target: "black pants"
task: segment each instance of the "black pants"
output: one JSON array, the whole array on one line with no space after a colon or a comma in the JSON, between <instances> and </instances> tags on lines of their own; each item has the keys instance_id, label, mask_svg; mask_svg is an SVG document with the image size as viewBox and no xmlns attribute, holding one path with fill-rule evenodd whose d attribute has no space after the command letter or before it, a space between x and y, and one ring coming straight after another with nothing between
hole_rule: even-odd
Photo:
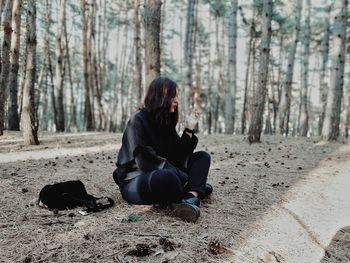
<instances>
[{"instance_id":1,"label":"black pants","mask_svg":"<svg viewBox=\"0 0 350 263\"><path fill-rule=\"evenodd\" d=\"M200 198L204 196L204 188L206 183L210 165L210 155L203 151L198 151L189 156L186 170L182 171L174 166L168 164L162 169L144 173L133 179L121 189L121 194L126 201L132 204L163 204L171 202L176 202L182 199L185 193L189 191L194 191L198 192Z\"/></svg>"}]
</instances>

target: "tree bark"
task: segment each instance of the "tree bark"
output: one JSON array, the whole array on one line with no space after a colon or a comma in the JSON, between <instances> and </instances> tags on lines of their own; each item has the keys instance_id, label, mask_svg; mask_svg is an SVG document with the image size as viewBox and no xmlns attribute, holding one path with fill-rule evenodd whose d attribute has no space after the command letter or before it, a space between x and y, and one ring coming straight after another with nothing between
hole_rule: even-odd
<instances>
[{"instance_id":1,"label":"tree bark","mask_svg":"<svg viewBox=\"0 0 350 263\"><path fill-rule=\"evenodd\" d=\"M81 0L82 10L82 24L83 46L83 67L84 75L85 97L85 101L84 116L86 128L87 131L91 131L94 129L93 125L93 121L91 107L90 89L89 72L89 57L88 50L87 23L87 12L86 8L87 4L87 0Z\"/></svg>"},{"instance_id":2,"label":"tree bark","mask_svg":"<svg viewBox=\"0 0 350 263\"><path fill-rule=\"evenodd\" d=\"M304 45L303 60L303 64L301 65L302 75L300 94L300 102L299 125L299 134L304 137L307 136L308 130L309 115L308 110L308 81L309 65L310 43L310 37L311 31L310 27L311 5L310 0L306 0L306 16L305 20L304 39L303 37Z\"/></svg>"},{"instance_id":3,"label":"tree bark","mask_svg":"<svg viewBox=\"0 0 350 263\"><path fill-rule=\"evenodd\" d=\"M291 101L291 97L294 68L295 56L296 51L298 42L299 42L300 24L302 5L302 0L298 0L294 10L295 16L295 26L292 40L290 44L289 54L287 66L286 75L284 83L282 87L281 100L280 99L278 114L276 122L276 127L277 133L282 134L288 135L288 126L290 111Z\"/></svg>"},{"instance_id":4,"label":"tree bark","mask_svg":"<svg viewBox=\"0 0 350 263\"><path fill-rule=\"evenodd\" d=\"M194 46L193 44L194 36L193 32L194 28L195 10L196 0L189 0L187 6L187 10L186 29L184 49L184 60L186 64L187 68L186 76L185 97L184 95L185 100L184 111L188 113L193 100L191 96L193 88L193 60Z\"/></svg>"},{"instance_id":5,"label":"tree bark","mask_svg":"<svg viewBox=\"0 0 350 263\"><path fill-rule=\"evenodd\" d=\"M262 22L262 37L260 45L260 56L258 77L257 86L257 90L254 99L253 107L251 110L251 119L249 128L248 133L248 141L251 143L260 142L260 138L262 130L263 119L263 115L265 107L265 101L267 93L267 81L269 60L270 50L270 43L272 31L271 29L272 9L272 0L265 0L263 5Z\"/></svg>"},{"instance_id":6,"label":"tree bark","mask_svg":"<svg viewBox=\"0 0 350 263\"><path fill-rule=\"evenodd\" d=\"M19 131L19 125L18 104L17 99L18 101L18 82L19 58L20 39L21 19L21 14L22 0L15 0L13 5L12 14L12 28L13 30L11 38L10 66L10 73L8 83L10 93L10 97L8 103L8 130L14 130Z\"/></svg>"},{"instance_id":7,"label":"tree bark","mask_svg":"<svg viewBox=\"0 0 350 263\"><path fill-rule=\"evenodd\" d=\"M139 13L140 7L140 0L134 0L134 35L135 57L135 64L136 68L135 77L135 84L137 95L136 97L137 101L137 105L141 105L142 101L142 95L143 97L142 90L143 92L142 83L142 63L141 58L142 60L141 47L141 34L140 17Z\"/></svg>"},{"instance_id":8,"label":"tree bark","mask_svg":"<svg viewBox=\"0 0 350 263\"><path fill-rule=\"evenodd\" d=\"M70 52L70 51L67 28L67 23L65 19L64 22L64 28L65 48L65 55L67 64L67 68L69 80L70 88L70 121L68 125L69 129L75 131L77 131L77 107L75 103L74 92L74 86L73 82L71 65Z\"/></svg>"},{"instance_id":9,"label":"tree bark","mask_svg":"<svg viewBox=\"0 0 350 263\"><path fill-rule=\"evenodd\" d=\"M0 80L0 136L3 135L4 125L5 107L5 103L7 95L7 90L6 90L9 73L10 65L9 54L10 56L11 37L12 31L11 22L12 12L13 0L7 0L4 8L3 15L3 30L4 34L3 37L2 56L2 60Z\"/></svg>"},{"instance_id":10,"label":"tree bark","mask_svg":"<svg viewBox=\"0 0 350 263\"><path fill-rule=\"evenodd\" d=\"M34 101L35 70L35 62L36 42L36 11L35 0L27 0L27 19L26 34L27 52L26 54L27 58L26 69L25 74L26 74L24 87L23 92L23 109L21 119L21 124L23 132L24 142L27 145L38 145L39 143L37 131L38 131L38 121L36 117Z\"/></svg>"},{"instance_id":11,"label":"tree bark","mask_svg":"<svg viewBox=\"0 0 350 263\"><path fill-rule=\"evenodd\" d=\"M236 60L237 38L237 9L238 7L237 0L232 0L230 8L231 13L229 17L228 28L229 32L228 33L228 58L227 79L225 91L225 134L233 134L234 130L235 120L235 98L237 91L237 75Z\"/></svg>"},{"instance_id":12,"label":"tree bark","mask_svg":"<svg viewBox=\"0 0 350 263\"><path fill-rule=\"evenodd\" d=\"M347 11L348 1L346 0L336 1L334 8L335 12L333 31L332 50L330 55L331 67L331 71L327 102L324 121L322 131L322 139L328 141L337 140L339 134L339 130L341 107L343 94L344 74L345 53L347 21Z\"/></svg>"},{"instance_id":13,"label":"tree bark","mask_svg":"<svg viewBox=\"0 0 350 263\"><path fill-rule=\"evenodd\" d=\"M56 39L56 56L55 79L55 87L57 91L57 120L58 118L56 130L58 132L65 132L65 122L64 101L63 103L64 97L64 75L65 75L63 67L63 57L62 40L62 36L65 18L65 10L66 0L60 0L60 17Z\"/></svg>"},{"instance_id":14,"label":"tree bark","mask_svg":"<svg viewBox=\"0 0 350 263\"><path fill-rule=\"evenodd\" d=\"M255 10L253 6L253 16L252 21L250 27L249 35L248 52L247 64L246 68L245 81L244 90L243 105L242 109L241 128L241 134L244 134L246 130L246 123L248 112L248 93L249 79L249 75L251 63L252 46L254 37L255 37L255 22L254 20Z\"/></svg>"},{"instance_id":15,"label":"tree bark","mask_svg":"<svg viewBox=\"0 0 350 263\"><path fill-rule=\"evenodd\" d=\"M320 110L319 117L319 124L318 128L319 134L320 136L322 133L323 121L324 119L327 100L327 97L328 85L325 79L326 77L327 64L328 64L329 49L330 27L330 20L331 4L329 4L327 8L327 12L325 17L324 20L325 25L323 31L324 33L322 41L322 63L320 75L320 87L319 112Z\"/></svg>"},{"instance_id":16,"label":"tree bark","mask_svg":"<svg viewBox=\"0 0 350 263\"><path fill-rule=\"evenodd\" d=\"M160 75L160 52L161 54L160 45L160 34L161 12L161 8L162 0L147 0L144 7L143 22L144 26L145 46L145 58L146 86L148 86L153 79Z\"/></svg>"}]
</instances>

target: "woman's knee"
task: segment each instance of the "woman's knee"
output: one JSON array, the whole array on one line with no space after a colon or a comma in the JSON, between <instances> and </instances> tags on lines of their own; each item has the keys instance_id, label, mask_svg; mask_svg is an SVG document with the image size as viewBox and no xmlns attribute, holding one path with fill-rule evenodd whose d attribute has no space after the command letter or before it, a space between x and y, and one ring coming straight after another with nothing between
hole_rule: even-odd
<instances>
[{"instance_id":1,"label":"woman's knee","mask_svg":"<svg viewBox=\"0 0 350 263\"><path fill-rule=\"evenodd\" d=\"M210 154L204 151L198 151L193 154L195 157L196 158L203 160L209 163L211 162L211 158Z\"/></svg>"}]
</instances>

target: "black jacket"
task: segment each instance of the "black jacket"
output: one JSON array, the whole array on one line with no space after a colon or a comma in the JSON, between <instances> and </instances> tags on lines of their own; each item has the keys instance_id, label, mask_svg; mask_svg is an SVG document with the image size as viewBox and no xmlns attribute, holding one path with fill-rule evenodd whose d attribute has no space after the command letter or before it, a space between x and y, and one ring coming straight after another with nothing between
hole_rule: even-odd
<instances>
[{"instance_id":1,"label":"black jacket","mask_svg":"<svg viewBox=\"0 0 350 263\"><path fill-rule=\"evenodd\" d=\"M119 185L124 183L123 182L127 173L136 170L144 172L150 171L161 168L166 160L167 161L174 166L183 170L186 159L193 151L196 147L199 139L194 135L191 137L184 132L181 138L180 138L175 129L165 129L158 125L151 114L144 109L141 109L132 116L127 125L122 138L122 145L117 158L117 174L113 176Z\"/></svg>"}]
</instances>

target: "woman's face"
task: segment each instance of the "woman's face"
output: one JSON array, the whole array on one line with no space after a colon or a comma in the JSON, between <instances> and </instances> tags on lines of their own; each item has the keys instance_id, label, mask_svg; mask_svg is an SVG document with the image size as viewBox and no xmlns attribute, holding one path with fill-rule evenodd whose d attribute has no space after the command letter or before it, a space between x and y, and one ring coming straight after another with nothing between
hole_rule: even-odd
<instances>
[{"instance_id":1,"label":"woman's face","mask_svg":"<svg viewBox=\"0 0 350 263\"><path fill-rule=\"evenodd\" d=\"M175 96L172 100L170 107L170 112L175 112L175 111L178 106L177 96Z\"/></svg>"}]
</instances>

